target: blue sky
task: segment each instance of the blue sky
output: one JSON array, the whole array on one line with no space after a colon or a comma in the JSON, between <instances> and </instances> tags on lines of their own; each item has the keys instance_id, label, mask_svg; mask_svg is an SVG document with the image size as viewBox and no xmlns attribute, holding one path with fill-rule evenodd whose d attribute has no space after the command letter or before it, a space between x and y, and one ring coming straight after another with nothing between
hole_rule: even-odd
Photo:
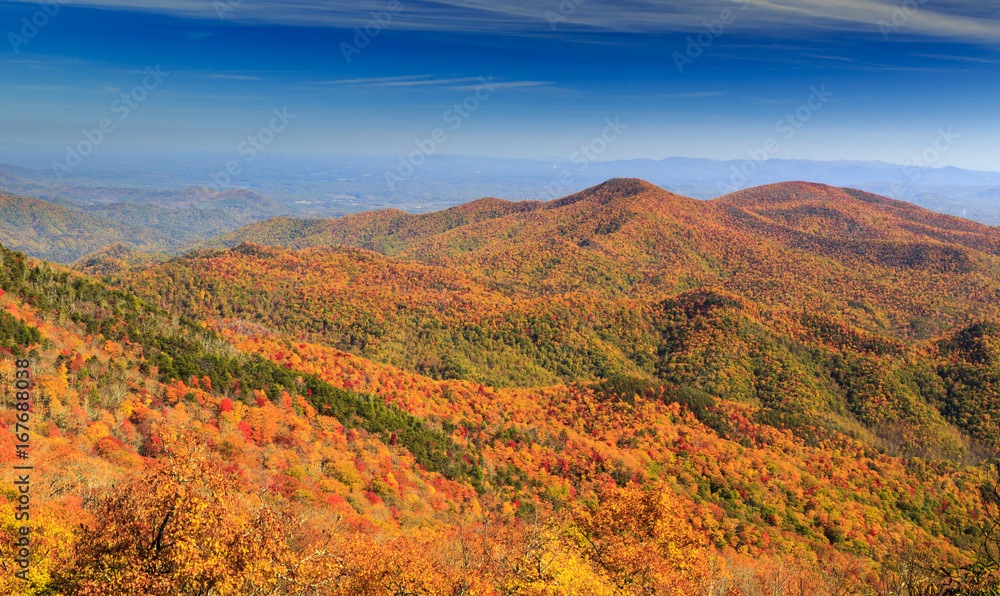
<instances>
[{"instance_id":1,"label":"blue sky","mask_svg":"<svg viewBox=\"0 0 1000 596\"><path fill-rule=\"evenodd\" d=\"M402 155L437 135L434 152L536 158L569 158L579 146L601 135L609 118L627 126L597 159L688 157L742 159L766 146L770 158L871 159L904 164L936 143L944 130L952 140L931 165L1000 171L1000 7L966 0L887 2L868 0L613 1L605 0L442 1L380 0L349 2L253 0L75 0L67 4L0 1L0 162L14 162L19 151L33 150L57 159L106 121L114 129L102 137L100 150L238 152L250 135L276 153ZM295 116L268 133L276 109ZM354 27L378 33L366 43Z\"/></svg>"}]
</instances>

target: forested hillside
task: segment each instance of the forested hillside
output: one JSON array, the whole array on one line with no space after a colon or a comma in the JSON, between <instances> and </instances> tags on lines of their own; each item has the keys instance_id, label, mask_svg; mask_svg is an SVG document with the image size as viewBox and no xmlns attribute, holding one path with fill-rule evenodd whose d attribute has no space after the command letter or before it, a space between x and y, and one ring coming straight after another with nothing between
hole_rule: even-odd
<instances>
[{"instance_id":1,"label":"forested hillside","mask_svg":"<svg viewBox=\"0 0 1000 596\"><path fill-rule=\"evenodd\" d=\"M290 248L243 242L230 249L207 249L158 263L114 247L84 265L113 286L3 250L2 334L10 353L0 360L5 416L0 457L14 466L18 369L27 359L33 381L31 588L8 572L2 588L12 594L692 594L702 595L985 594L996 589L999 497L990 460L1000 447L997 231L861 192L797 183L754 189L703 204L634 180L615 180L553 203L511 203L489 199L425 217L386 212L335 220L256 225L245 233L279 235ZM15 559L17 492L5 492L3 561Z\"/></svg>"},{"instance_id":2,"label":"forested hillside","mask_svg":"<svg viewBox=\"0 0 1000 596\"><path fill-rule=\"evenodd\" d=\"M33 546L28 583L5 574L4 591L13 594L199 594L209 585L218 594L452 593L648 593L841 594L949 582L926 564L932 561L968 586L984 580L984 569L969 566L994 528L983 522L993 506L976 488L992 480L987 470L949 461L890 457L858 440L800 417L713 396L692 386L619 377L598 384L500 390L467 380L438 381L312 343L289 341L256 324L231 322L208 327L174 316L120 292L4 251L4 335L14 347L0 363L4 381L4 462L14 464L15 372L26 356L34 382L31 437ZM10 562L17 526L5 520L4 560ZM974 334L952 346L978 363ZM13 520L17 494L7 490L4 519Z\"/></svg>"},{"instance_id":3,"label":"forested hillside","mask_svg":"<svg viewBox=\"0 0 1000 596\"><path fill-rule=\"evenodd\" d=\"M79 213L57 205L36 199L0 194L0 236L5 244L47 260L68 263L85 254L99 249L110 244L128 239L129 243L147 251L155 251L161 239L150 231Z\"/></svg>"},{"instance_id":4,"label":"forested hillside","mask_svg":"<svg viewBox=\"0 0 1000 596\"><path fill-rule=\"evenodd\" d=\"M200 251L122 278L123 284L148 300L205 319L249 320L280 332L441 379L466 379L492 386L530 386L597 381L619 374L695 387L717 397L815 417L840 429L859 425L891 453L956 457L997 446L994 398L987 367L977 364L959 389L952 338L998 316L1000 235L996 230L865 193L802 183L761 187L705 203L673 195L640 181L618 180L553 203L504 204L484 199L458 210L473 216L366 214L353 228L345 218L326 225L353 230L347 236L398 247L391 256L345 247L290 250L245 243L227 251ZM324 235L312 221L310 242Z\"/></svg>"},{"instance_id":5,"label":"forested hillside","mask_svg":"<svg viewBox=\"0 0 1000 596\"><path fill-rule=\"evenodd\" d=\"M85 257L93 258L109 245L119 244L137 252L176 254L208 238L263 219L281 211L278 205L255 193L241 189L218 192L196 188L179 191L148 191L108 188L14 186L0 177L0 242L7 246L48 261L68 264ZM4 191L12 187L33 194L25 196Z\"/></svg>"}]
</instances>

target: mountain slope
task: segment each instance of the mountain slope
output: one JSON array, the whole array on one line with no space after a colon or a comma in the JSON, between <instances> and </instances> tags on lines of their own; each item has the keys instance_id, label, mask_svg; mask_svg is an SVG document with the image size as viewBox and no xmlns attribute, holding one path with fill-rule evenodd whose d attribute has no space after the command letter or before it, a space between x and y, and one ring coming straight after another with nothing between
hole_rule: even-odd
<instances>
[{"instance_id":1,"label":"mountain slope","mask_svg":"<svg viewBox=\"0 0 1000 596\"><path fill-rule=\"evenodd\" d=\"M840 189L814 184L794 182L755 188L720 197L717 202L736 206L798 231L843 239L894 240L912 241L919 240L936 240L1000 255L1000 236L994 228L970 221L928 211L912 204L852 189Z\"/></svg>"},{"instance_id":2,"label":"mountain slope","mask_svg":"<svg viewBox=\"0 0 1000 596\"><path fill-rule=\"evenodd\" d=\"M972 275L963 291L947 286L972 270L996 272L1000 231L863 192L803 183L787 183L752 189L707 202L683 198L637 180L615 180L563 199L544 204L519 203L505 212L464 223L453 215L460 207L424 216L411 216L397 211L373 212L271 233L267 222L254 227L253 234L235 235L230 239L271 240L290 248L341 245L361 247L395 257L454 268L483 275L513 291L556 293L584 290L617 295L662 294L706 283L722 283L733 290L775 303L824 304L839 310L852 310L851 319L867 328L906 334L913 323L943 330L954 324L969 291L977 297L973 311L986 315L997 286L992 278ZM903 295L910 304L896 304L890 312L878 307L895 301L889 297ZM783 288L784 299L759 286L761 282ZM853 303L867 303L876 313L856 308ZM751 268L764 272L756 279L748 274ZM914 283L925 284L920 292L911 291ZM925 278L940 271L948 278Z\"/></svg>"},{"instance_id":3,"label":"mountain slope","mask_svg":"<svg viewBox=\"0 0 1000 596\"><path fill-rule=\"evenodd\" d=\"M259 223L202 243L198 248L229 248L241 243L274 244L303 248L315 246L347 245L387 253L412 241L426 238L465 225L539 208L542 204L536 201L515 203L493 198L485 198L431 214L413 215L394 209L353 214L334 220L297 220L281 217Z\"/></svg>"},{"instance_id":4,"label":"mountain slope","mask_svg":"<svg viewBox=\"0 0 1000 596\"><path fill-rule=\"evenodd\" d=\"M84 256L72 265L73 269L92 276L101 277L114 274L125 274L135 269L146 268L156 263L167 260L168 256L161 253L149 253L137 251L130 247L122 244L116 243Z\"/></svg>"},{"instance_id":5,"label":"mountain slope","mask_svg":"<svg viewBox=\"0 0 1000 596\"><path fill-rule=\"evenodd\" d=\"M959 396L943 392L941 342L978 320L1000 320L1000 261L995 252L998 231L865 193L805 183L774 185L707 202L680 197L639 180L618 179L546 204L479 203L466 207L473 220L456 226L453 212L432 218L385 211L304 226L322 230L289 243L326 238L331 225L356 242L380 246L388 255L346 246L292 250L245 243L229 251L199 252L122 277L119 282L150 301L203 318L248 320L291 335L438 378L459 378L496 386L528 386L598 380L620 374L694 388L710 395L809 419L840 430L859 429L869 443L899 454L957 458L1000 447L989 422L1000 401L987 391L971 390ZM966 371L973 379L989 376L979 369Z\"/></svg>"},{"instance_id":6,"label":"mountain slope","mask_svg":"<svg viewBox=\"0 0 1000 596\"><path fill-rule=\"evenodd\" d=\"M166 238L149 230L125 225L101 218L75 212L60 206L37 199L0 194L0 237L5 243L18 250L22 250L40 258L58 262L68 263L87 253L117 242L126 242L140 250L154 251Z\"/></svg>"},{"instance_id":7,"label":"mountain slope","mask_svg":"<svg viewBox=\"0 0 1000 596\"><path fill-rule=\"evenodd\" d=\"M123 243L141 251L175 253L204 239L259 220L280 210L278 205L252 191L238 190L216 192L194 188L183 191L154 191L73 187L52 188L28 183L5 174L0 188L13 187L32 193L31 197L0 193L0 241L39 258L67 264L115 243Z\"/></svg>"},{"instance_id":8,"label":"mountain slope","mask_svg":"<svg viewBox=\"0 0 1000 596\"><path fill-rule=\"evenodd\" d=\"M912 557L945 566L968 565L984 537L976 520L995 510L974 488L988 478L985 471L942 461L893 458L842 432L796 413L721 399L688 384L615 377L602 383L501 390L470 381L435 380L312 343L295 341L242 319L205 326L66 271L57 271L0 247L1 332L22 342L11 349L26 365L0 352L0 395L5 400L2 463L15 463L14 399L17 367L31 367L32 545L30 587L5 573L0 579L2 594L175 593L193 581L263 590L282 596L308 591L323 596L363 593L379 582L432 593L455 593L470 587L494 594L526 583L549 593L698 593L763 594L776 577L811 593L860 593L882 589L892 581L943 581L910 565ZM748 300L711 292L692 292L660 304L658 320L673 355L707 347L697 334L717 331L747 344L761 338L762 316ZM340 249L336 271L368 293L394 268L409 272L413 290L439 293L439 302L462 294L461 274L401 263L357 249ZM260 266L270 260L305 274L311 261L251 244L224 257L201 255L190 259L253 258L250 270L274 275ZM972 365L995 362L986 327L957 336L947 353ZM763 358L754 365L773 383L794 383L800 376ZM18 527L6 523L0 553L13 556ZM885 354L892 348L861 336L854 349ZM13 520L18 493L6 490L0 512ZM833 326L817 326L828 344L839 338ZM151 527L164 537L158 549L149 549ZM190 298L178 278L176 308ZM219 272L241 278L245 271L232 267ZM246 295L267 300L251 283Z\"/></svg>"}]
</instances>

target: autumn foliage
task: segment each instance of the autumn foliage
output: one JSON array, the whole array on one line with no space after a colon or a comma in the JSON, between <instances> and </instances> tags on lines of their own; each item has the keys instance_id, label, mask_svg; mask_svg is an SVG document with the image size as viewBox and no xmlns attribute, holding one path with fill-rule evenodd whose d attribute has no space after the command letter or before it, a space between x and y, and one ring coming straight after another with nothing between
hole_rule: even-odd
<instances>
[{"instance_id":1,"label":"autumn foliage","mask_svg":"<svg viewBox=\"0 0 1000 596\"><path fill-rule=\"evenodd\" d=\"M861 193L802 183L757 189L702 204L636 181L618 180L550 204L513 204L490 199L430 217L379 213L293 227L282 239L300 250L254 245L195 253L119 279L119 290L2 249L0 338L12 353L0 355L0 461L12 463L13 356L32 359L35 524L30 583L11 578L14 493L0 497L0 593L32 595L111 594L548 594L818 595L987 593L996 586L998 512L994 469L984 463L997 452L998 362L996 231Z\"/></svg>"}]
</instances>

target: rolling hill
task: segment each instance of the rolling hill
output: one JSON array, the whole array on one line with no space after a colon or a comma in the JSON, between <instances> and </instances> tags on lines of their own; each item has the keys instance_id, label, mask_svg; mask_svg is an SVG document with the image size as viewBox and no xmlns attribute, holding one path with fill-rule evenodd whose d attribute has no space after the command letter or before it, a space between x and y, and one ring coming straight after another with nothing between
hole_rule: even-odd
<instances>
[{"instance_id":1,"label":"rolling hill","mask_svg":"<svg viewBox=\"0 0 1000 596\"><path fill-rule=\"evenodd\" d=\"M0 186L13 186L24 191L34 191L39 198L0 193L0 242L44 260L68 264L113 244L123 244L140 251L175 254L210 237L259 220L278 211L276 204L251 191L237 190L218 192L195 188L180 192L115 189L94 189L78 187L54 189L19 181L9 184L15 177L4 174Z\"/></svg>"},{"instance_id":2,"label":"rolling hill","mask_svg":"<svg viewBox=\"0 0 1000 596\"><path fill-rule=\"evenodd\" d=\"M216 249L246 241L295 249L322 246L352 246L410 261L453 268L484 277L507 290L537 295L577 291L623 296L664 296L679 290L711 283L775 304L821 303L845 314L868 329L907 335L915 324L937 332L950 327L968 311L988 315L997 287L990 277L971 275L962 291L942 286L973 270L995 271L1000 235L994 228L927 211L912 205L856 191L806 183L786 183L742 191L711 201L689 200L638 180L615 180L557 201L511 203L494 210L494 200L479 201L433 214L410 215L397 211L369 212L326 221L271 220L251 226L211 243ZM892 296L905 296L909 304L885 309ZM910 291L912 283L929 284L922 293ZM779 293L766 292L761 283L785 289ZM931 272L946 272L946 276L923 279Z\"/></svg>"},{"instance_id":3,"label":"rolling hill","mask_svg":"<svg viewBox=\"0 0 1000 596\"><path fill-rule=\"evenodd\" d=\"M167 238L150 230L121 224L102 218L77 212L39 199L0 194L0 237L6 245L29 253L39 258L62 263L70 263L85 254L114 243L127 242L132 246L151 252L157 250Z\"/></svg>"},{"instance_id":4,"label":"rolling hill","mask_svg":"<svg viewBox=\"0 0 1000 596\"><path fill-rule=\"evenodd\" d=\"M174 594L209 584L220 593L348 595L361 593L718 594L741 596L896 593L984 594L998 585L998 477L987 462L1000 452L1000 336L996 230L863 192L805 183L772 184L702 203L633 179L617 179L550 203L481 200L435 214L369 213L333 221L272 220L243 229L239 245L160 260L114 244L77 265L114 283L117 289L0 247L0 396L5 398L2 461L14 463L17 367L31 367L32 542L29 590L8 574L0 578L0 594ZM4 524L0 555L13 557L17 526ZM12 520L19 494L5 490L0 509ZM246 238L281 240L286 247L250 243Z\"/></svg>"},{"instance_id":5,"label":"rolling hill","mask_svg":"<svg viewBox=\"0 0 1000 596\"><path fill-rule=\"evenodd\" d=\"M999 233L991 228L860 191L799 182L750 189L706 202L679 196L637 179L617 179L556 201L511 203L489 198L434 214L410 215L396 211L366 213L330 221L270 220L243 230L239 238L282 239L287 249L245 242L229 250L203 250L120 277L119 284L147 300L199 318L245 321L439 379L464 379L492 386L531 386L599 381L619 374L697 389L713 396L809 419L824 427L853 432L892 454L931 457L980 457L1000 446L992 419L1000 407L989 381L989 368L970 363L961 374L946 355L954 334L1000 317ZM967 375L960 390L953 375Z\"/></svg>"},{"instance_id":6,"label":"rolling hill","mask_svg":"<svg viewBox=\"0 0 1000 596\"><path fill-rule=\"evenodd\" d=\"M410 295L402 320L417 320L425 342L452 325L503 313L526 299L457 271L347 247L293 252L246 243L226 252L203 252L152 266L135 286L150 283L170 310L0 247L0 335L11 352L0 353L0 395L5 399L2 462L15 463L17 382L26 366L31 376L30 442L32 531L26 583L7 572L0 577L1 594L174 594L209 584L220 593L314 594L328 596L400 590L410 593L687 594L773 595L776 588L798 595L884 593L915 585L933 595L958 586L967 592L996 585L992 567L972 564L1000 539L988 516L997 514L989 468L964 466L933 433L913 436L914 417L928 417L931 432L942 418L973 416L980 404L958 398L983 398L996 370L999 326L973 325L937 342L894 342L827 320L783 318L745 298L708 288L684 291L652 305L620 303L618 315L566 302L573 320L600 327L590 353L578 354L561 322L543 314L549 295L523 307L535 316L509 328L516 346L553 346L586 362L614 332L628 338L647 322L661 343L648 353L656 374L620 375L545 387L497 388L463 378L435 379L280 333L257 321L273 307L301 313L287 331L323 313L356 323L390 314ZM176 313L220 307L224 298L241 316L203 324ZM619 200L607 189L553 208L584 211ZM19 527L4 523L0 555L12 561ZM879 428L857 405L904 417ZM0 511L13 521L19 493L5 489ZM311 301L308 312L288 303L298 292ZM919 397L901 391L916 379L925 379ZM494 333L484 320L471 346ZM664 197L666 211L685 207L685 200ZM935 403L934 383L950 388Z\"/></svg>"}]
</instances>

